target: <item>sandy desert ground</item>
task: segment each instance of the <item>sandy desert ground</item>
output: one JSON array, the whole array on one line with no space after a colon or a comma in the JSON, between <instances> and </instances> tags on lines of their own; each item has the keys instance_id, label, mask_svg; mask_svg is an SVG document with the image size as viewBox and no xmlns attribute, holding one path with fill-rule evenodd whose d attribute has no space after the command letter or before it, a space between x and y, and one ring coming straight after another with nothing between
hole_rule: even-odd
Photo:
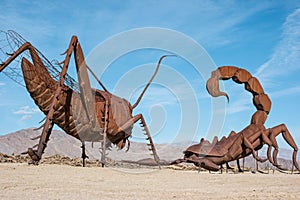
<instances>
[{"instance_id":1,"label":"sandy desert ground","mask_svg":"<svg viewBox=\"0 0 300 200\"><path fill-rule=\"evenodd\" d=\"M26 163L0 163L0 198L3 199L300 199L300 174L284 174L277 172L269 174L255 174L248 172L243 174L225 173L222 174L218 173L209 174L208 172L186 171L170 169L144 168L135 169L123 168L78 167L65 165L46 164L42 164L38 166L27 165Z\"/></svg>"}]
</instances>

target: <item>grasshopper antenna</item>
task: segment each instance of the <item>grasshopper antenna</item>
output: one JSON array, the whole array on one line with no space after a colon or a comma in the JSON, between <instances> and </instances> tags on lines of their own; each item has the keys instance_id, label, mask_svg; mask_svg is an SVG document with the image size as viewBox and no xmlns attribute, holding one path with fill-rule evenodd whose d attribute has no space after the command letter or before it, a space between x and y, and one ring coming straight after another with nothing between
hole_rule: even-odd
<instances>
[{"instance_id":1,"label":"grasshopper antenna","mask_svg":"<svg viewBox=\"0 0 300 200\"><path fill-rule=\"evenodd\" d=\"M133 109L138 105L142 98L144 94L150 85L157 73L159 69L161 63L164 58L170 56L177 56L175 55L164 55L162 56L161 56L159 60L156 68L154 73L149 81L140 95L135 103L132 107Z\"/></svg>"}]
</instances>

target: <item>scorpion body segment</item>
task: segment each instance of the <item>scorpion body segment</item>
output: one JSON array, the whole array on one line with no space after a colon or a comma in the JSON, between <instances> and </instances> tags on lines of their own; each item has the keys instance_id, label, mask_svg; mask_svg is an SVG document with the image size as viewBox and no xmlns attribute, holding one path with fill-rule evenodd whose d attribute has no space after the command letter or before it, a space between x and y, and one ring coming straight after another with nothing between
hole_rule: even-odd
<instances>
[{"instance_id":1,"label":"scorpion body segment","mask_svg":"<svg viewBox=\"0 0 300 200\"><path fill-rule=\"evenodd\" d=\"M220 169L220 165L245 157L251 154L258 161L263 162L268 160L275 166L281 169L281 167L278 163L277 156L279 149L276 138L280 133L285 140L294 150L292 158L294 167L300 171L300 169L296 159L298 148L292 136L287 128L284 124L279 125L272 128L265 128L264 124L271 109L271 101L261 85L257 78L253 77L247 70L233 66L222 66L211 73L211 78L207 79L206 87L209 94L214 97L225 96L229 100L228 94L219 90L219 80L226 80L230 79L239 84L244 84L246 90L253 94L253 103L257 110L252 116L251 119L250 124L238 133L231 132L228 137L223 137L219 142L217 138L211 143L203 138L200 141L200 143L192 145L185 150L183 159L178 159L172 163L175 164L182 162L189 162L193 163L197 166L202 167L209 170L216 171ZM257 151L261 149L264 144L268 144L267 159L263 159L257 156ZM274 147L273 155L271 157L271 152Z\"/></svg>"},{"instance_id":2,"label":"scorpion body segment","mask_svg":"<svg viewBox=\"0 0 300 200\"><path fill-rule=\"evenodd\" d=\"M232 78L232 80L239 84L243 84L245 85L245 89L251 93L252 93L253 97L253 101L254 105L258 111L262 111L266 113L268 115L271 109L271 101L268 96L269 95L265 94L263 89L260 83L257 78L253 77L247 70L240 68L239 68L232 66L223 66L221 67L220 67L216 70L212 72L212 76L211 77L207 82L206 87L209 94L214 97L225 96L229 99L227 93L223 92L220 91L219 86L219 80L226 80ZM254 112L253 116L258 116Z\"/></svg>"}]
</instances>

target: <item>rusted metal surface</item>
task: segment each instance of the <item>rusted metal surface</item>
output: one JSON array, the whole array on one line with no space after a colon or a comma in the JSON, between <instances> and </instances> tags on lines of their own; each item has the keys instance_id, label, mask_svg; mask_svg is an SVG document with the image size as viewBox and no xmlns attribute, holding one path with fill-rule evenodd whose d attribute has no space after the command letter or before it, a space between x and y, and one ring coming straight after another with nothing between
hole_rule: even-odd
<instances>
[{"instance_id":1,"label":"rusted metal surface","mask_svg":"<svg viewBox=\"0 0 300 200\"><path fill-rule=\"evenodd\" d=\"M105 165L105 150L111 143L117 146L121 149L125 148L126 143L130 144L128 139L131 135L134 124L140 120L140 124L143 128L155 161L159 164L159 158L157 154L155 146L142 114L132 115L133 108L137 106L148 86L150 85L158 70L162 59L167 56L161 56L155 72L137 101L133 106L126 100L110 93L99 80L97 80L103 90L91 88L87 71L91 69L85 63L83 52L77 37L73 36L66 52L64 61L62 62L61 71L59 71L33 46L18 34L12 31L6 32L1 31L1 35L5 34L9 45L15 45L7 55L7 59L0 62L0 73L15 60L24 54L28 56L22 57L21 62L22 73L27 90L37 106L46 116L39 142L37 149L29 148L28 153L32 159L32 163L37 164L41 158L46 146L54 124L58 125L62 129L68 134L76 138L82 142L82 148L84 149L84 142L102 142L102 164ZM73 53L78 76L79 84L67 74L70 60ZM82 157L84 160L87 156L83 151ZM56 74L50 73L53 68ZM32 62L27 59L31 58Z\"/></svg>"},{"instance_id":2,"label":"rusted metal surface","mask_svg":"<svg viewBox=\"0 0 300 200\"><path fill-rule=\"evenodd\" d=\"M226 138L225 136L219 140L216 136L212 143L202 138L200 142L187 148L184 152L184 158L174 161L173 165L182 162L191 162L198 166L208 170L217 171L220 169L220 165L245 157L251 154L257 161L262 162L269 160L274 166L280 169L281 168L277 160L277 156L279 149L276 139L277 136L281 134L286 142L294 149L292 158L293 164L299 172L300 170L296 159L298 148L293 138L285 124L281 124L271 128L265 128L264 124L271 109L271 102L267 94L265 94L263 88L257 78L253 77L249 72L243 69L232 66L223 66L212 72L211 78L207 82L206 86L209 94L214 97L225 96L229 100L228 94L219 90L219 80L224 80L231 79L237 83L244 84L246 90L253 94L253 103L257 110L252 116L251 120L249 125L241 131L236 134L233 130ZM267 157L265 160L257 156L257 151L261 149L264 144L268 144Z\"/></svg>"}]
</instances>

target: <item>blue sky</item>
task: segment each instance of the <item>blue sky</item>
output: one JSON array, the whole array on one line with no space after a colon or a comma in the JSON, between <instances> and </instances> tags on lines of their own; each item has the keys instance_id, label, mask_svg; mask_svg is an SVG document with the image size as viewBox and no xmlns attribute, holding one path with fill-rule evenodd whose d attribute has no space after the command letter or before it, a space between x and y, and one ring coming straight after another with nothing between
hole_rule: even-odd
<instances>
[{"instance_id":1,"label":"blue sky","mask_svg":"<svg viewBox=\"0 0 300 200\"><path fill-rule=\"evenodd\" d=\"M300 126L298 120L300 116L300 89L298 76L300 69L300 4L296 1L172 1L67 1L21 1L16 2L1 0L0 30L14 30L19 33L43 53L49 59L63 60L64 57L59 55L66 49L72 35L78 36L86 56L91 58L97 52L97 48L116 36L132 30L147 28L160 28L167 31L174 31L204 48L204 54L210 57L214 65L211 69L224 65L233 65L247 69L260 80L266 92L270 97L273 103L271 112L266 123L266 127L271 127L285 122L298 144L300 146ZM198 140L202 137L209 138L213 135L227 135L232 130L239 131L248 125L252 114L255 110L252 104L252 97L243 88L232 81L224 81L224 87L231 99L228 105L224 100L219 100L225 114L220 131L214 132L208 129L211 124L213 99L205 92L205 77L197 73L188 59L179 56L166 58L159 76L146 94L139 107L134 111L135 115L140 112L144 114L156 142L173 142L185 140ZM151 74L159 57L168 51L158 49L146 48L123 54L105 66L105 70L100 76L106 86L117 95L122 96L127 87L133 90L128 94L132 104ZM38 122L42 119L43 115L34 104L24 87L18 85L2 74L0 78L0 109L1 113L0 128L0 134L4 134L28 127L39 126ZM117 43L102 54L97 54L102 62L110 52L114 52L135 41L124 41L124 43ZM99 74L98 70L102 63L92 63L92 68ZM137 126L133 139L139 140L140 136ZM168 37L162 37L161 42L167 42ZM75 77L74 72L71 68L70 74ZM281 146L287 145L279 139Z\"/></svg>"}]
</instances>

